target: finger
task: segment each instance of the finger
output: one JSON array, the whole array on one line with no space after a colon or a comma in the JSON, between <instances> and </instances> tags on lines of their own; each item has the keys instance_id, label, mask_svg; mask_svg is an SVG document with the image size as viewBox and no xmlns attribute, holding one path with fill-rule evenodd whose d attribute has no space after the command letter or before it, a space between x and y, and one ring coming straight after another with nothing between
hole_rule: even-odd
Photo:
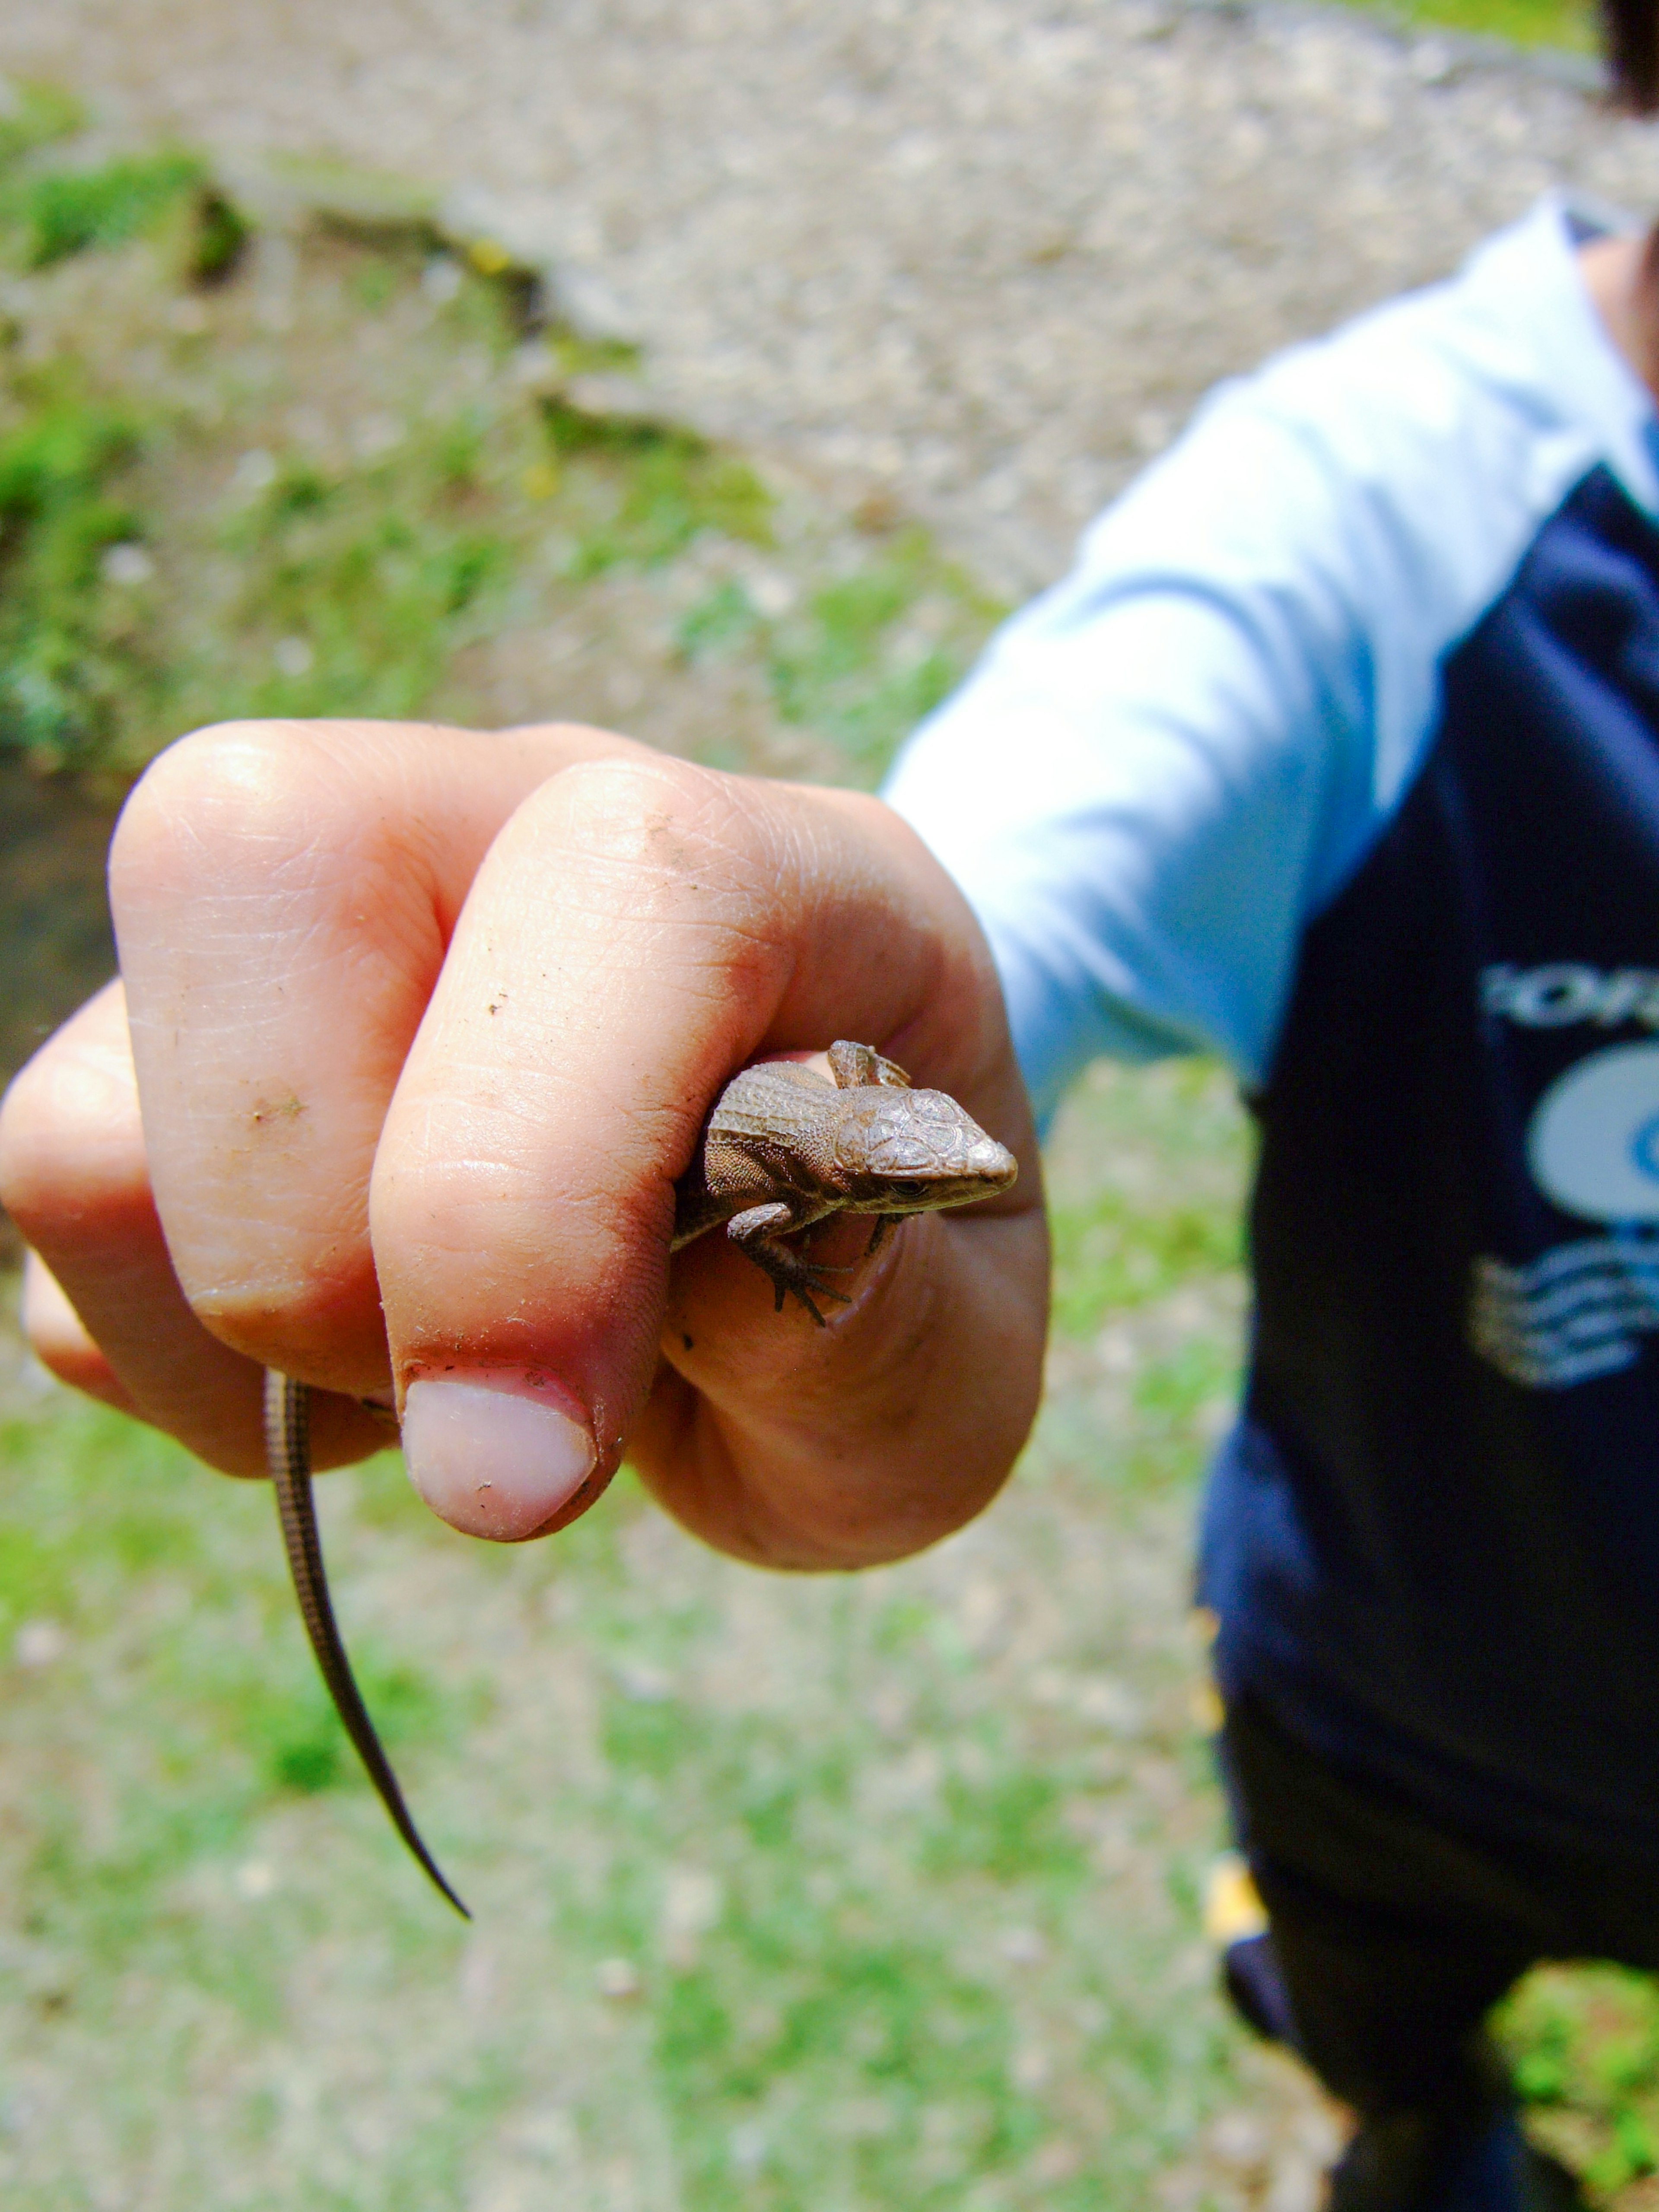
<instances>
[{"instance_id":1,"label":"finger","mask_svg":"<svg viewBox=\"0 0 1659 2212\"><path fill-rule=\"evenodd\" d=\"M985 957L971 929L952 942L914 878L907 834L870 802L728 778L651 757L578 767L533 793L503 830L479 869L387 1118L374 1170L371 1218L411 1475L437 1511L473 1533L516 1540L561 1524L602 1487L645 1403L656 1370L676 1178L687 1165L709 1103L729 1074L763 1050L814 1048L849 1031L882 1045L903 1037L991 1124L1023 1125L1024 1107L997 1024L971 1012L985 991L957 973ZM774 1376L820 1357L770 1320L768 1287L738 1259L744 1305L768 1312L768 1359ZM865 1358L841 1324L823 1333L844 1367ZM954 1030L929 1009L941 992L959 1008ZM736 1283L724 1254L706 1263Z\"/></svg>"},{"instance_id":2,"label":"finger","mask_svg":"<svg viewBox=\"0 0 1659 2212\"><path fill-rule=\"evenodd\" d=\"M0 1117L0 1195L39 1259L27 1279L26 1324L35 1352L58 1378L169 1431L210 1464L234 1474L263 1471L260 1368L214 1339L194 1316L173 1268L149 1185L121 986L115 982L97 995L39 1052L12 1085ZM351 1401L321 1396L317 1406L317 1464L330 1465L381 1448L385 1437L373 1419Z\"/></svg>"},{"instance_id":3,"label":"finger","mask_svg":"<svg viewBox=\"0 0 1659 2212\"><path fill-rule=\"evenodd\" d=\"M978 1001L1000 1048L981 1080L970 1051L953 1086L974 1099L977 1119L1017 1153L1018 1182L989 1201L906 1219L872 1252L867 1219L842 1218L811 1234L810 1258L852 1290L853 1310L821 1330L799 1329L799 1356L786 1365L760 1308L771 1287L725 1237L709 1236L682 1255L674 1272L661 1344L665 1368L629 1448L633 1462L658 1500L695 1534L759 1565L805 1570L867 1565L908 1556L957 1529L993 1499L1026 1439L1040 1393L1048 1304L1048 1254L1041 1165L1026 1102L988 974ZM938 1047L941 1059L973 1036L972 981L957 969L923 1006L904 1045L888 1045L929 1081L940 1080L927 1058L933 1006L944 1002L956 1016ZM985 951L976 929L951 927L951 891L940 914L951 959L975 969ZM937 864L915 852L924 882Z\"/></svg>"},{"instance_id":4,"label":"finger","mask_svg":"<svg viewBox=\"0 0 1659 2212\"><path fill-rule=\"evenodd\" d=\"M59 1382L129 1415L138 1415L139 1407L82 1323L68 1297L37 1254L25 1254L21 1315L24 1336L36 1358Z\"/></svg>"},{"instance_id":5,"label":"finger","mask_svg":"<svg viewBox=\"0 0 1659 2212\"><path fill-rule=\"evenodd\" d=\"M366 1212L369 1175L384 1113L480 855L526 792L574 757L625 743L584 730L520 731L487 736L402 724L257 724L204 732L172 749L147 774L125 810L112 853L112 896L128 996L154 1196L186 1300L207 1329L239 1353L356 1397L385 1387L389 1376Z\"/></svg>"}]
</instances>

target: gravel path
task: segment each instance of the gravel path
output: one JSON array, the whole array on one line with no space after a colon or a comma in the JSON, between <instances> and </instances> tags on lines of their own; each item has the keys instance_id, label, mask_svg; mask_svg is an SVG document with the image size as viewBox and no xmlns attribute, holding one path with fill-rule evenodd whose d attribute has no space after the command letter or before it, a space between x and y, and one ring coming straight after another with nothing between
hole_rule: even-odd
<instances>
[{"instance_id":1,"label":"gravel path","mask_svg":"<svg viewBox=\"0 0 1659 2212\"><path fill-rule=\"evenodd\" d=\"M1659 137L1608 119L1558 74L1389 33L1343 14L1170 6L1156 0L11 0L0 23L0 65L76 84L122 129L170 125L240 155L280 147L437 179L482 207L508 242L551 258L580 317L645 341L654 384L676 410L855 498L876 492L927 517L991 580L1012 592L1054 572L1078 527L1218 377L1382 295L1445 270L1467 245L1559 179L1640 208L1659 199Z\"/></svg>"}]
</instances>

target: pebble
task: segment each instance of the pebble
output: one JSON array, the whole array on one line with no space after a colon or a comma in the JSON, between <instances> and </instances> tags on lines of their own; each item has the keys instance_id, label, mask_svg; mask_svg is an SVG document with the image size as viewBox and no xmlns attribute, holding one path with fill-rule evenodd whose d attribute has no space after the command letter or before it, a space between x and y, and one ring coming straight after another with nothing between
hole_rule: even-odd
<instances>
[{"instance_id":1,"label":"pebble","mask_svg":"<svg viewBox=\"0 0 1659 2212\"><path fill-rule=\"evenodd\" d=\"M627 2002L641 1994L642 1984L638 1970L632 1962L623 1957L611 1957L599 1961L595 1970L595 1985L600 1996L613 2002Z\"/></svg>"},{"instance_id":2,"label":"pebble","mask_svg":"<svg viewBox=\"0 0 1659 2212\"><path fill-rule=\"evenodd\" d=\"M43 1619L23 1623L16 1632L14 1641L14 1654L18 1664L27 1669L40 1669L53 1663L66 1653L69 1640L64 1629L53 1620Z\"/></svg>"}]
</instances>

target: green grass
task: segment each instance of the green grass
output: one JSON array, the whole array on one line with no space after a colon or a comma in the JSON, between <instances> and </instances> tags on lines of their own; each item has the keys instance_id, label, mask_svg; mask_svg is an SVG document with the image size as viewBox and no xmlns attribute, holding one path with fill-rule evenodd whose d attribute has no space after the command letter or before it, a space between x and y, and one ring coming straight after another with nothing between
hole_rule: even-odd
<instances>
[{"instance_id":1,"label":"green grass","mask_svg":"<svg viewBox=\"0 0 1659 2212\"><path fill-rule=\"evenodd\" d=\"M1597 52L1598 34L1595 13L1581 0L1382 0L1382 4L1368 4L1368 0L1351 1L1394 22L1424 29L1442 28L1483 38L1492 38L1524 47L1546 47L1585 55Z\"/></svg>"},{"instance_id":2,"label":"green grass","mask_svg":"<svg viewBox=\"0 0 1659 2212\"><path fill-rule=\"evenodd\" d=\"M36 270L88 250L115 248L158 228L184 200L199 196L206 181L203 162L189 153L169 151L150 155L115 159L95 167L49 169L16 179L0 204L0 223L21 234L11 244L27 268Z\"/></svg>"},{"instance_id":3,"label":"green grass","mask_svg":"<svg viewBox=\"0 0 1659 2212\"><path fill-rule=\"evenodd\" d=\"M600 2205L625 2172L632 2203L714 2207L1132 2205L1223 2090L1224 2025L1164 1991L1191 1925L1163 1882L1121 1928L1092 1869L1094 1822L1138 1813L1127 1778L1099 1770L1075 1724L1041 1744L925 1626L952 1608L925 1574L778 1591L673 1552L667 1577L628 1559L650 1531L647 1509L624 1493L555 1556L501 1561L468 1552L382 1496L372 1517L327 1498L342 1605L380 1718L398 1721L400 1680L420 1725L391 1731L421 1818L481 1915L468 1939L411 1875L323 1715L282 1584L267 1498L213 1480L110 1417L53 1407L0 1433L9 1621L62 1629L63 1656L9 1674L1 1734L9 1775L0 1942L0 2078L15 2106L0 2148L8 2203L59 2208L139 2184L153 2203L447 2207L481 2166L538 2172L537 2142L580 2144L585 2159L559 2203ZM761 1628L770 1676L734 1695L721 1644ZM540 1622L532 1680L489 1657L503 1634L521 1650L525 1619ZM386 1664L362 1626L364 1575L384 1589ZM488 2005L454 2014L476 1958L492 1960ZM1043 1964L1010 1963L1007 1929L1033 1929ZM533 1679L565 1687L553 1726ZM398 1481L386 1470L353 1479L359 1496ZM1202 1852L1203 1811L1173 1843ZM295 2067L313 2084L296 2118Z\"/></svg>"},{"instance_id":4,"label":"green grass","mask_svg":"<svg viewBox=\"0 0 1659 2212\"><path fill-rule=\"evenodd\" d=\"M118 403L92 395L70 371L19 374L13 382L14 421L0 431L0 738L48 762L84 759L131 711L133 701L154 696L156 675L137 638L107 620L100 585L102 559L112 545L137 538L142 522L113 487L142 441L142 416Z\"/></svg>"},{"instance_id":5,"label":"green grass","mask_svg":"<svg viewBox=\"0 0 1659 2212\"><path fill-rule=\"evenodd\" d=\"M73 106L37 91L0 122L0 271L17 276L15 343L0 351L0 743L44 771L86 770L119 781L185 729L214 719L319 713L502 719L490 669L550 617L599 624L625 603L635 627L654 602L659 689L693 693L711 665L763 695L773 721L810 739L815 771L870 783L905 730L959 677L998 611L915 529L866 539L794 496L782 503L744 458L643 410L634 351L539 323L536 284L497 252L447 244L421 210L370 206L349 179L294 240L263 240L188 149L80 161ZM747 580L760 560L789 611L763 612L769 593ZM505 711L535 714L556 680Z\"/></svg>"},{"instance_id":6,"label":"green grass","mask_svg":"<svg viewBox=\"0 0 1659 2212\"><path fill-rule=\"evenodd\" d=\"M1081 1334L1115 1309L1139 1304L1171 1291L1195 1273L1213 1273L1237 1265L1241 1255L1238 1226L1233 1220L1200 1205L1176 1206L1152 1210L1115 1190L1108 1190L1088 1209L1066 1218L1057 1256L1065 1289L1057 1294L1056 1322L1066 1330Z\"/></svg>"},{"instance_id":7,"label":"green grass","mask_svg":"<svg viewBox=\"0 0 1659 2212\"><path fill-rule=\"evenodd\" d=\"M765 614L739 581L720 581L685 614L678 630L678 648L691 663L745 651L759 661L774 708L782 723L814 730L831 741L852 776L877 781L899 742L955 687L981 639L1005 611L956 564L943 559L926 532L912 526L855 569L810 587L799 605L774 617Z\"/></svg>"},{"instance_id":8,"label":"green grass","mask_svg":"<svg viewBox=\"0 0 1659 2212\"><path fill-rule=\"evenodd\" d=\"M1585 2175L1599 2193L1612 2194L1659 2171L1659 1986L1652 1978L1610 1967L1547 1970L1531 1978L1504 2008L1500 2022L1540 2135Z\"/></svg>"},{"instance_id":9,"label":"green grass","mask_svg":"<svg viewBox=\"0 0 1659 2212\"><path fill-rule=\"evenodd\" d=\"M425 1832L479 1916L471 1931L449 1918L400 1852L324 1702L286 1588L268 1494L206 1475L170 1445L96 1408L19 1397L0 1438L0 2188L24 2212L113 2202L436 2212L460 2203L759 2212L981 2207L981 2212L1132 2212L1164 2195L1218 2209L1237 2200L1205 2147L1216 2116L1275 2097L1210 1992L1195 1903L1220 1828L1182 1608L1194 1487L1237 1367L1239 1301L1231 1222L1247 1162L1243 1117L1216 1070L1094 1071L1063 1115L1052 1147L1062 1328L1048 1407L1018 1482L989 1518L921 1561L848 1582L758 1576L716 1560L669 1529L629 1482L555 1542L500 1553L449 1536L416 1504L392 1458L322 1486L325 1535L347 1635ZM1526 1985L1504 2022L1540 2124L1611 2203L1651 2165L1659 2112L1659 1997L1642 1977L1553 1973Z\"/></svg>"},{"instance_id":10,"label":"green grass","mask_svg":"<svg viewBox=\"0 0 1659 2212\"><path fill-rule=\"evenodd\" d=\"M82 104L65 89L54 84L14 79L6 87L8 97L0 101L0 167L9 176L26 157L83 129L87 118Z\"/></svg>"},{"instance_id":11,"label":"green grass","mask_svg":"<svg viewBox=\"0 0 1659 2212\"><path fill-rule=\"evenodd\" d=\"M1181 1611L1185 1517L1203 1437L1165 1402L1076 1452L1054 1420L998 1514L921 1561L850 1581L763 1577L719 1562L672 1531L628 1482L557 1543L499 1553L448 1536L414 1503L392 1460L323 1485L325 1528L343 1624L425 1832L479 1916L471 1932L447 1916L404 1858L326 1712L284 1583L268 1495L205 1475L173 1448L103 1412L52 1398L23 1404L0 1442L0 2188L20 2208L102 2203L422 2209L470 2203L820 2212L822 2207L1138 2212L1228 2099L1237 2039L1209 1993L1193 1902L1217 1831ZM1141 1135L1161 1109L1131 1087L1086 1095L1066 1139L1077 1161ZM1180 1110L1219 1177L1239 1144L1208 1084ZM1146 1443L1162 1456L1156 1478L1113 1473ZM47 1664L6 1663L52 1625Z\"/></svg>"},{"instance_id":12,"label":"green grass","mask_svg":"<svg viewBox=\"0 0 1659 2212\"><path fill-rule=\"evenodd\" d=\"M1242 1224L1236 1199L1240 1168L1240 1114L1231 1090L1210 1063L1169 1061L1144 1074L1130 1075L1103 1063L1087 1076L1083 1098L1112 1115L1115 1142L1110 1159L1074 1161L1075 1138L1064 1141L1054 1171L1055 1326L1068 1335L1086 1336L1113 1315L1166 1297L1184 1285L1207 1284L1235 1273L1242 1261Z\"/></svg>"}]
</instances>

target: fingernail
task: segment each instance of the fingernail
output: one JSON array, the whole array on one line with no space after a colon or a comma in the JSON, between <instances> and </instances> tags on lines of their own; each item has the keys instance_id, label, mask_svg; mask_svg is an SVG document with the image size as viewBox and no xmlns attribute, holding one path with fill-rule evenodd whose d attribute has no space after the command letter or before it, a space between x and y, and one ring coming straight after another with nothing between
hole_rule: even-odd
<instances>
[{"instance_id":1,"label":"fingernail","mask_svg":"<svg viewBox=\"0 0 1659 2212\"><path fill-rule=\"evenodd\" d=\"M592 1434L567 1392L544 1379L489 1370L446 1370L441 1376L416 1377L406 1390L402 1438L408 1474L419 1494L437 1515L461 1532L500 1541L519 1541L535 1535L550 1523L592 1474L597 1456Z\"/></svg>"}]
</instances>

